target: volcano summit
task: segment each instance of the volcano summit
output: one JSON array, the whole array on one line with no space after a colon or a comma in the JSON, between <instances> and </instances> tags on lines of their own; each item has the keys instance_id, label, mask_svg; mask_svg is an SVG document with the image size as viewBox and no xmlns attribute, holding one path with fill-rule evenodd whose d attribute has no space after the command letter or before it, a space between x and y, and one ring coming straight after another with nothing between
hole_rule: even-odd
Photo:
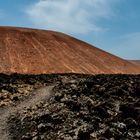
<instances>
[{"instance_id":1,"label":"volcano summit","mask_svg":"<svg viewBox=\"0 0 140 140\"><path fill-rule=\"evenodd\" d=\"M65 34L52 31L40 30L23 28L7 27L0 27L0 73L12 73L33 74L37 74L44 73L48 74L55 73L74 73L95 74L99 74L103 73L108 74L114 74L118 73L127 74L133 74L140 73L140 66L115 56L79 40Z\"/></svg>"}]
</instances>

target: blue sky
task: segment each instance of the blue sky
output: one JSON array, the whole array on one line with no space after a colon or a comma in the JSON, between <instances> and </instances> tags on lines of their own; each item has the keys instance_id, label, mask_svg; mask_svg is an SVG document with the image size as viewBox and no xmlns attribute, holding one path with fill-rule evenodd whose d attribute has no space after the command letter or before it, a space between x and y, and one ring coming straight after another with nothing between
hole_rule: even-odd
<instances>
[{"instance_id":1,"label":"blue sky","mask_svg":"<svg viewBox=\"0 0 140 140\"><path fill-rule=\"evenodd\" d=\"M21 0L0 0L0 26L14 26L35 28L39 28L59 31L76 37L104 50L114 54L125 59L140 59L140 7L140 0Z\"/></svg>"}]
</instances>

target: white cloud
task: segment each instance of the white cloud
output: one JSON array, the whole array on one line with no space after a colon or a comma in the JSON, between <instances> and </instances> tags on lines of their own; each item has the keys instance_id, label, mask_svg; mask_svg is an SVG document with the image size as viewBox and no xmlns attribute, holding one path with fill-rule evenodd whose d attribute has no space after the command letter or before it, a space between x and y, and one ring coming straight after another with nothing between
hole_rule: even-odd
<instances>
[{"instance_id":1,"label":"white cloud","mask_svg":"<svg viewBox=\"0 0 140 140\"><path fill-rule=\"evenodd\" d=\"M140 59L140 42L139 44L140 40L140 32L133 32L135 33L131 33L124 35L123 35L118 39L116 41L116 45L115 43L112 49L111 52L123 58L128 59Z\"/></svg>"},{"instance_id":2,"label":"white cloud","mask_svg":"<svg viewBox=\"0 0 140 140\"><path fill-rule=\"evenodd\" d=\"M96 22L100 19L110 17L113 12L112 11L112 4L118 0L40 0L27 7L26 12L26 13L31 21L37 27L48 29L55 30L67 33L74 33L78 34L94 32L98 32L103 30L102 27L98 26Z\"/></svg>"}]
</instances>

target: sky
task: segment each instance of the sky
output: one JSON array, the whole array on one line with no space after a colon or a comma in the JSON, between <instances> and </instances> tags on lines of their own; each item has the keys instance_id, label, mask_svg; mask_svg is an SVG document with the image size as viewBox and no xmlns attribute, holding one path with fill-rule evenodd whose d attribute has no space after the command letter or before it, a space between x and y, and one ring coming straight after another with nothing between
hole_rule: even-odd
<instances>
[{"instance_id":1,"label":"sky","mask_svg":"<svg viewBox=\"0 0 140 140\"><path fill-rule=\"evenodd\" d=\"M0 26L12 26L23 27L44 29L57 31L65 33L75 37L91 44L97 47L120 57L126 59L135 59L140 60L140 6L140 0L0 0Z\"/></svg>"}]
</instances>

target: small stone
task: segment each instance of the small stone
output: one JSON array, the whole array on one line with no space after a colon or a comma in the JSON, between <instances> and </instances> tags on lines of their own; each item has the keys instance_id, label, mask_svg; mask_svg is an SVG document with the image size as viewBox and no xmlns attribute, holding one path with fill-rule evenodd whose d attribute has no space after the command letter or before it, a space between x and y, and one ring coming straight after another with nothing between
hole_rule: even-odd
<instances>
[{"instance_id":1,"label":"small stone","mask_svg":"<svg viewBox=\"0 0 140 140\"><path fill-rule=\"evenodd\" d=\"M140 138L140 132L137 131L136 133L136 137Z\"/></svg>"},{"instance_id":2,"label":"small stone","mask_svg":"<svg viewBox=\"0 0 140 140\"><path fill-rule=\"evenodd\" d=\"M39 131L42 132L46 131L45 130L45 126L46 128L45 124L42 123L37 126Z\"/></svg>"},{"instance_id":3,"label":"small stone","mask_svg":"<svg viewBox=\"0 0 140 140\"><path fill-rule=\"evenodd\" d=\"M17 101L19 100L19 97L15 95L15 96L12 97L12 100Z\"/></svg>"},{"instance_id":4,"label":"small stone","mask_svg":"<svg viewBox=\"0 0 140 140\"><path fill-rule=\"evenodd\" d=\"M128 119L124 119L126 120L124 121L127 126L129 129L132 128L136 127L137 123L134 119L130 118L126 118Z\"/></svg>"},{"instance_id":5,"label":"small stone","mask_svg":"<svg viewBox=\"0 0 140 140\"><path fill-rule=\"evenodd\" d=\"M29 133L27 133L27 134L22 136L22 140L27 140L31 139L31 137Z\"/></svg>"},{"instance_id":6,"label":"small stone","mask_svg":"<svg viewBox=\"0 0 140 140\"><path fill-rule=\"evenodd\" d=\"M90 140L93 140L97 139L97 133L94 132L90 134Z\"/></svg>"},{"instance_id":7,"label":"small stone","mask_svg":"<svg viewBox=\"0 0 140 140\"><path fill-rule=\"evenodd\" d=\"M106 88L104 87L100 87L99 90L99 92L104 92Z\"/></svg>"},{"instance_id":8,"label":"small stone","mask_svg":"<svg viewBox=\"0 0 140 140\"><path fill-rule=\"evenodd\" d=\"M37 132L32 132L31 136L34 137L37 135Z\"/></svg>"},{"instance_id":9,"label":"small stone","mask_svg":"<svg viewBox=\"0 0 140 140\"><path fill-rule=\"evenodd\" d=\"M38 108L35 104L32 108L32 110L37 110Z\"/></svg>"},{"instance_id":10,"label":"small stone","mask_svg":"<svg viewBox=\"0 0 140 140\"><path fill-rule=\"evenodd\" d=\"M38 140L38 136L36 136L31 139L33 140Z\"/></svg>"},{"instance_id":11,"label":"small stone","mask_svg":"<svg viewBox=\"0 0 140 140\"><path fill-rule=\"evenodd\" d=\"M55 96L55 100L59 101L63 96L63 94L61 93L56 93Z\"/></svg>"},{"instance_id":12,"label":"small stone","mask_svg":"<svg viewBox=\"0 0 140 140\"><path fill-rule=\"evenodd\" d=\"M40 138L41 140L45 140L45 135L41 135Z\"/></svg>"},{"instance_id":13,"label":"small stone","mask_svg":"<svg viewBox=\"0 0 140 140\"><path fill-rule=\"evenodd\" d=\"M119 129L123 129L127 127L126 126L124 123L117 122L119 123L113 123L113 126L119 128Z\"/></svg>"}]
</instances>

